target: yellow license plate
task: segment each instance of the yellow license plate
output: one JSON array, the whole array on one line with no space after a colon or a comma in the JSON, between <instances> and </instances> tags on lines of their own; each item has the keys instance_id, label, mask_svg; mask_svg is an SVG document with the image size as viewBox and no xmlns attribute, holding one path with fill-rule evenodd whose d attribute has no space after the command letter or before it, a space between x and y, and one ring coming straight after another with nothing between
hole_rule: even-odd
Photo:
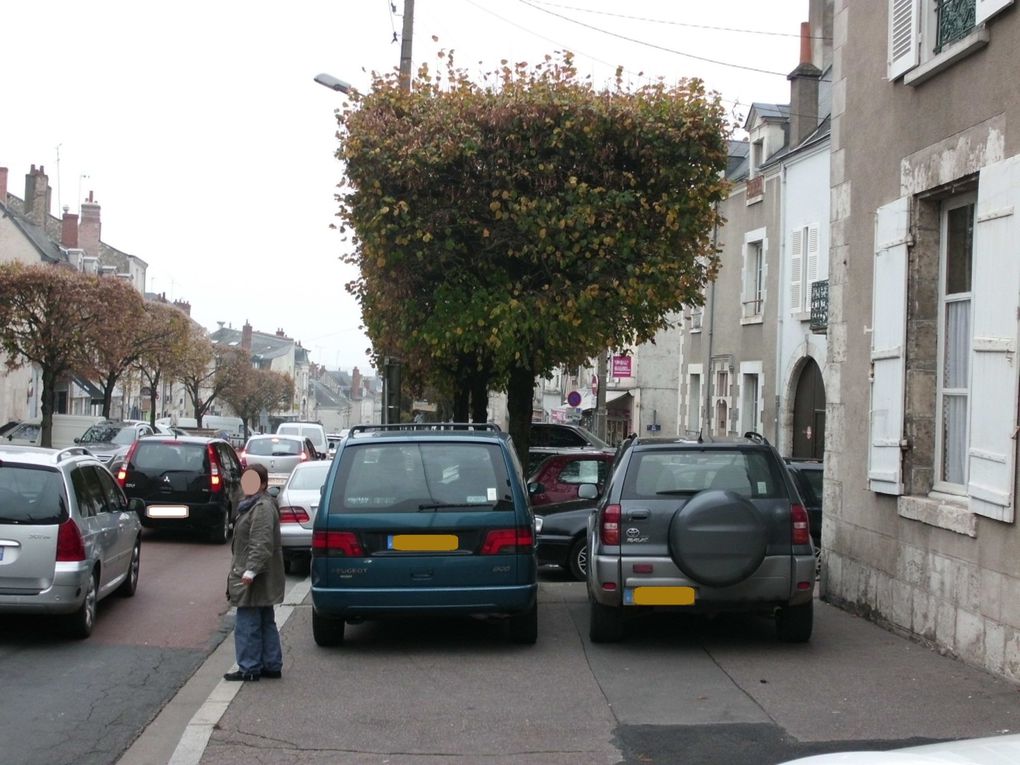
<instances>
[{"instance_id":1,"label":"yellow license plate","mask_svg":"<svg viewBox=\"0 0 1020 765\"><path fill-rule=\"evenodd\" d=\"M453 551L459 549L459 538L455 535L434 534L422 535L399 534L390 536L388 548L393 550L421 552L430 551Z\"/></svg>"},{"instance_id":2,"label":"yellow license plate","mask_svg":"<svg viewBox=\"0 0 1020 765\"><path fill-rule=\"evenodd\" d=\"M644 586L633 589L633 605L662 606L684 606L693 605L695 601L695 588L683 586L667 587L658 587Z\"/></svg>"}]
</instances>

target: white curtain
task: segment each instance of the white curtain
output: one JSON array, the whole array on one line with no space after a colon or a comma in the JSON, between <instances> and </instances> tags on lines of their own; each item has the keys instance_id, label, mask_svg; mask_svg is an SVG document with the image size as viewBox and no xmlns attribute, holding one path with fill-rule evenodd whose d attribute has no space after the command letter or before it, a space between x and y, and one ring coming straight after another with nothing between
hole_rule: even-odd
<instances>
[{"instance_id":1,"label":"white curtain","mask_svg":"<svg viewBox=\"0 0 1020 765\"><path fill-rule=\"evenodd\" d=\"M945 328L943 370L942 429L942 477L947 483L966 484L967 395L971 341L970 318L970 300L959 300L945 303Z\"/></svg>"}]
</instances>

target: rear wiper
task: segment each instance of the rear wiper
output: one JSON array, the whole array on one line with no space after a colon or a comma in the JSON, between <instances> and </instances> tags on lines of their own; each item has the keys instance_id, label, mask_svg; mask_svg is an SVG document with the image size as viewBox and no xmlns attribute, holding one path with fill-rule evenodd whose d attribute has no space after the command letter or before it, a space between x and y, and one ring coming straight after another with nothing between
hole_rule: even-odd
<instances>
[{"instance_id":1,"label":"rear wiper","mask_svg":"<svg viewBox=\"0 0 1020 765\"><path fill-rule=\"evenodd\" d=\"M478 507L487 506L487 503L423 503L418 505L418 511L420 512L428 510L433 512L442 509L462 507Z\"/></svg>"},{"instance_id":2,"label":"rear wiper","mask_svg":"<svg viewBox=\"0 0 1020 765\"><path fill-rule=\"evenodd\" d=\"M698 492L697 490L689 489L676 489L672 490L657 491L656 494L659 495L692 495Z\"/></svg>"}]
</instances>

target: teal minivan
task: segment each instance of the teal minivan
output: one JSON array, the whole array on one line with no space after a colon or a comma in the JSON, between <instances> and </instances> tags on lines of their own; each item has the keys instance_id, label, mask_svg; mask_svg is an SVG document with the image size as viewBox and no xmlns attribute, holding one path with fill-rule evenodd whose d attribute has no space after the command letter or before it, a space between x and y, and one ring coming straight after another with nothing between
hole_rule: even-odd
<instances>
[{"instance_id":1,"label":"teal minivan","mask_svg":"<svg viewBox=\"0 0 1020 765\"><path fill-rule=\"evenodd\" d=\"M532 645L537 639L537 572L534 518L530 508L522 471L509 437L494 425L442 423L355 426L339 445L324 486L313 527L311 572L314 640L323 647L343 643L345 624L394 615L448 614L483 615L508 618L511 640Z\"/></svg>"}]
</instances>

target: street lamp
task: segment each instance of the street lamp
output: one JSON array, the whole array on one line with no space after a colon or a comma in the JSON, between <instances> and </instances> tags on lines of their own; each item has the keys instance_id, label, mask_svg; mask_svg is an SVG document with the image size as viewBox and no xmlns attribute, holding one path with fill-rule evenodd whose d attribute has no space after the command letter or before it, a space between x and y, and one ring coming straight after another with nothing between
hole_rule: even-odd
<instances>
[{"instance_id":1,"label":"street lamp","mask_svg":"<svg viewBox=\"0 0 1020 765\"><path fill-rule=\"evenodd\" d=\"M320 73L314 77L314 81L333 90L349 95L354 91L353 86L348 83L329 74L325 73Z\"/></svg>"}]
</instances>

